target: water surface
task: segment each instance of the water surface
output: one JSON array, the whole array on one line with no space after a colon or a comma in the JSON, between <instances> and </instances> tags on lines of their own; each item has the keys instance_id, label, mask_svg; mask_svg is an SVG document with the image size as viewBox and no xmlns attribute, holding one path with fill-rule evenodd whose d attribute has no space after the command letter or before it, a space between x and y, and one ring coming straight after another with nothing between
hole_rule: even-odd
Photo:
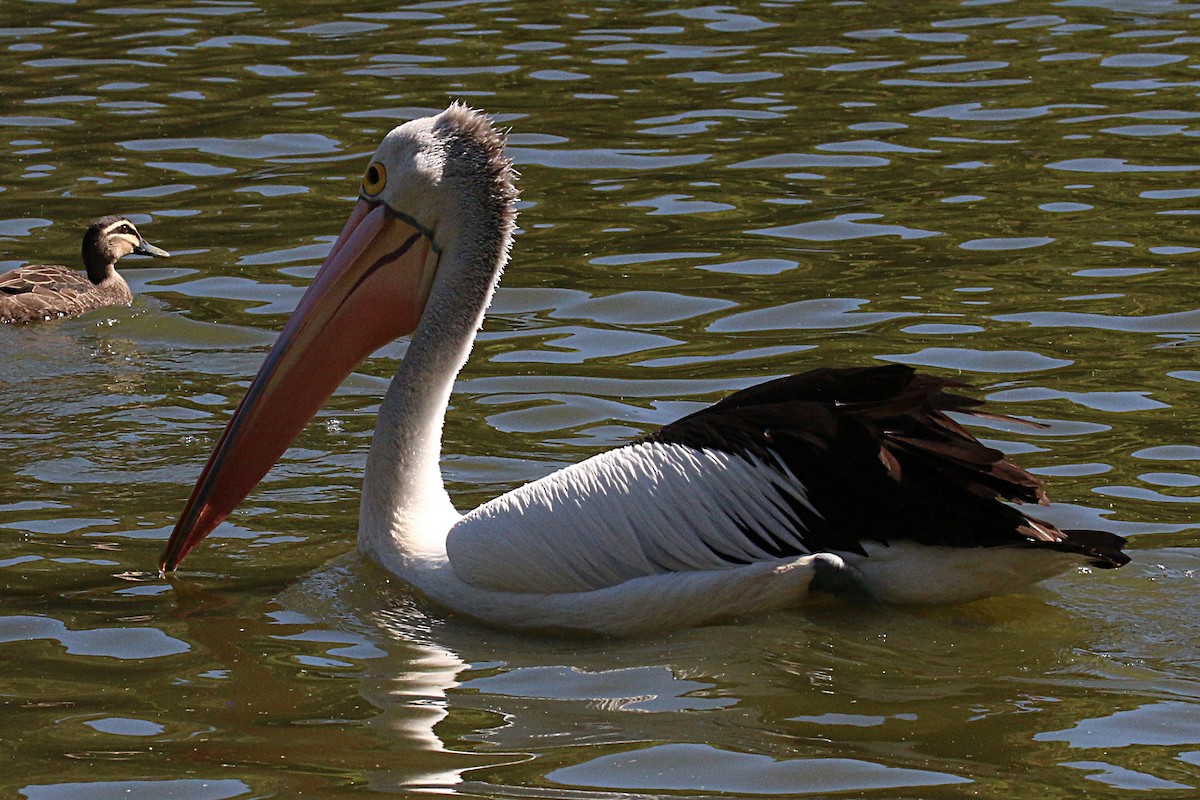
<instances>
[{"instance_id":1,"label":"water surface","mask_svg":"<svg viewBox=\"0 0 1200 800\"><path fill-rule=\"evenodd\" d=\"M75 263L84 224L102 213L125 213L174 259L125 263L135 305L37 326L0 328L0 579L4 793L39 800L130 797L229 798L445 793L474 797L818 796L907 797L1190 797L1200 790L1200 675L1198 593L1200 250L1200 5L1179 2L637 3L432 2L415 5L257 2L109 3L7 2L0 9L0 269L43 260ZM521 226L512 263L454 399L443 464L460 508L634 437L736 387L814 366L902 362L966 381L1006 411L1046 423L1041 430L982 424L975 431L1048 480L1053 522L1130 535L1134 563L1114 574L1070 574L1033 593L945 609L873 609L831 603L752 620L624 642L535 639L482 629L428 605L353 554L360 476L379 398L404 344L387 346L350 379L257 490L168 583L152 572L158 554L215 439L346 217L368 154L394 124L438 110L457 97L489 112L506 128L521 177Z\"/></svg>"}]
</instances>

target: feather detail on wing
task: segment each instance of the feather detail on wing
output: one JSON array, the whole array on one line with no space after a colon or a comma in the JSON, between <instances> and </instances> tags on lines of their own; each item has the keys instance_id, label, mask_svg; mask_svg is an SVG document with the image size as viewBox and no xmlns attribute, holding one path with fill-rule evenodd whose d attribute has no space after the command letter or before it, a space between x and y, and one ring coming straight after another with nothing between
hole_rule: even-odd
<instances>
[{"instance_id":1,"label":"feather detail on wing","mask_svg":"<svg viewBox=\"0 0 1200 800\"><path fill-rule=\"evenodd\" d=\"M809 527L805 544L815 551L863 552L860 542L906 540L933 546L972 547L1040 546L1091 557L1096 566L1111 567L1126 563L1123 538L1106 532L1064 532L1001 501L1047 504L1041 481L972 436L947 412L1037 426L1034 422L979 410L982 401L951 392L964 384L918 373L904 365L844 369L820 369L750 387L650 435L647 441L682 442L731 453L761 454L769 448L804 486L821 519Z\"/></svg>"},{"instance_id":2,"label":"feather detail on wing","mask_svg":"<svg viewBox=\"0 0 1200 800\"><path fill-rule=\"evenodd\" d=\"M83 274L59 265L28 265L0 275L0 294L13 295L29 293L79 293L89 290L94 286Z\"/></svg>"},{"instance_id":3,"label":"feather detail on wing","mask_svg":"<svg viewBox=\"0 0 1200 800\"><path fill-rule=\"evenodd\" d=\"M514 490L474 510L452 528L447 538L447 556L457 575L472 585L493 590L542 593L587 591L613 585L638 577L673 572L716 570L808 552L803 543L803 525L794 509L801 508L809 518L815 515L801 487L788 473L755 457L745 458L678 444L637 443L599 455Z\"/></svg>"},{"instance_id":4,"label":"feather detail on wing","mask_svg":"<svg viewBox=\"0 0 1200 800\"><path fill-rule=\"evenodd\" d=\"M566 592L597 589L637 577L668 572L722 569L822 552L868 555L863 542L906 541L945 548L1040 547L1079 555L1099 567L1126 564L1122 537L1098 531L1064 532L1001 501L1046 503L1042 482L973 437L946 413L978 414L979 401L946 391L960 385L894 365L869 368L816 370L748 388L629 445L592 458L503 495L464 517L449 533L446 552L457 575L475 586L503 591Z\"/></svg>"},{"instance_id":5,"label":"feather detail on wing","mask_svg":"<svg viewBox=\"0 0 1200 800\"><path fill-rule=\"evenodd\" d=\"M84 274L60 265L27 265L0 275L0 322L19 322L57 316L78 314L96 307L130 301L128 290L122 282L114 282L112 286L96 286Z\"/></svg>"}]
</instances>

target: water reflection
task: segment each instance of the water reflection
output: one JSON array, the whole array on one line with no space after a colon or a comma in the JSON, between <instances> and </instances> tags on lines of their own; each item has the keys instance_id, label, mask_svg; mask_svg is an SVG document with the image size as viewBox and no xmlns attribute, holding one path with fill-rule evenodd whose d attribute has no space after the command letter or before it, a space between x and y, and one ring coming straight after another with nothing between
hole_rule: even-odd
<instances>
[{"instance_id":1,"label":"water reflection","mask_svg":"<svg viewBox=\"0 0 1200 800\"><path fill-rule=\"evenodd\" d=\"M279 599L291 611L274 619L309 629L285 640L330 643L328 668L359 667L359 691L377 710L368 727L409 752L443 755L390 769L371 773L373 787L453 787L469 792L524 791L541 785L619 791L703 790L751 794L795 794L988 782L1012 773L1005 756L1013 742L1067 742L1073 749L1110 752L1103 774L1127 787L1138 774L1151 786L1180 776L1110 753L1117 746L1194 744L1187 725L1174 725L1192 707L1185 700L1138 705L1121 687L1135 676L1121 676L1104 604L1058 612L1030 599L997 600L971 607L914 613L837 605L774 617L754 626L723 626L622 644L581 641L558 642L510 636L449 618L406 593L386 588L384 573L356 559L343 559L291 588ZM1098 699L1131 710L1073 724ZM1089 675L1090 696L1071 696L1069 675ZM1058 613L1074 619L1074 630L1057 625ZM445 759L455 769L428 770ZM1135 715L1146 724L1125 725ZM1062 765L1083 769L1075 759ZM883 742L908 742L901 749Z\"/></svg>"},{"instance_id":2,"label":"water reflection","mask_svg":"<svg viewBox=\"0 0 1200 800\"><path fill-rule=\"evenodd\" d=\"M583 764L555 770L545 777L552 782L567 786L644 791L702 790L712 792L793 796L831 792L910 788L969 783L969 779L931 771L885 767L872 762L840 758L776 760L766 756L727 751L703 744L656 745L611 756L601 756Z\"/></svg>"},{"instance_id":3,"label":"water reflection","mask_svg":"<svg viewBox=\"0 0 1200 800\"><path fill-rule=\"evenodd\" d=\"M252 791L249 785L238 779L218 780L140 780L96 781L26 785L20 788L19 793L30 800L122 800L131 796L160 797L185 797L191 800L222 800L244 796Z\"/></svg>"}]
</instances>

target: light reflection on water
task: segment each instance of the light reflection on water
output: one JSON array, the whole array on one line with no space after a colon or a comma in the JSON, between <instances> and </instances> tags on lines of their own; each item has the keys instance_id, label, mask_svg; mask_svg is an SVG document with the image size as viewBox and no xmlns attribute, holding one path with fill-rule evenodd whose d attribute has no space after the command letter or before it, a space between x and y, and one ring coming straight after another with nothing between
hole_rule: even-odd
<instances>
[{"instance_id":1,"label":"light reflection on water","mask_svg":"<svg viewBox=\"0 0 1200 800\"><path fill-rule=\"evenodd\" d=\"M0 118L0 269L34 261L76 262L82 225L101 213L126 212L173 260L122 264L136 304L43 326L0 329L0 380L7 406L0 446L0 627L10 793L29 798L339 796L371 790L501 796L760 795L1123 796L1134 790L1180 795L1200 789L1195 593L1199 442L1196 413L1198 199L1196 5L1139 2L904 6L768 4L747 7L426 3L406 8L237 2L126 7L30 2L0 7L0 64L9 79ZM540 641L481 629L426 606L351 555L361 469L378 399L405 345L389 345L349 381L258 490L170 585L149 570L217 433L343 222L366 156L392 124L442 109L452 96L467 99L512 128L510 151L522 174L522 226L514 257L448 419L445 470L462 507L665 423L734 388L815 365L895 361L966 379L1006 410L1047 423L1045 430L986 423L975 430L1050 482L1052 522L1131 534L1135 562L1117 574L1065 576L1045 591L950 609L886 610L831 605L635 642Z\"/></svg>"}]
</instances>

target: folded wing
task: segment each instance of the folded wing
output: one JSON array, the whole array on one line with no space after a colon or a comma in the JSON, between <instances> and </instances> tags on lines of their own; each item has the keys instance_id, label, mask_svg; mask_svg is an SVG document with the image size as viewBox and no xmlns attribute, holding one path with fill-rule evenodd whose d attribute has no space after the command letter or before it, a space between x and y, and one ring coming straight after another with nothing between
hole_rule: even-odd
<instances>
[{"instance_id":1,"label":"folded wing","mask_svg":"<svg viewBox=\"0 0 1200 800\"><path fill-rule=\"evenodd\" d=\"M819 552L867 555L863 544L902 541L959 548L1035 547L1080 554L1100 567L1125 564L1121 537L1098 531L1063 532L1001 501L1045 503L1041 482L971 435L946 413L980 414L979 401L949 392L956 384L897 365L854 369L820 369L754 386L668 425L641 440L587 460L501 496L464 517L450 532L446 550L457 575L475 586L505 591L564 592L602 588L638 577L669 572L725 569Z\"/></svg>"}]
</instances>

